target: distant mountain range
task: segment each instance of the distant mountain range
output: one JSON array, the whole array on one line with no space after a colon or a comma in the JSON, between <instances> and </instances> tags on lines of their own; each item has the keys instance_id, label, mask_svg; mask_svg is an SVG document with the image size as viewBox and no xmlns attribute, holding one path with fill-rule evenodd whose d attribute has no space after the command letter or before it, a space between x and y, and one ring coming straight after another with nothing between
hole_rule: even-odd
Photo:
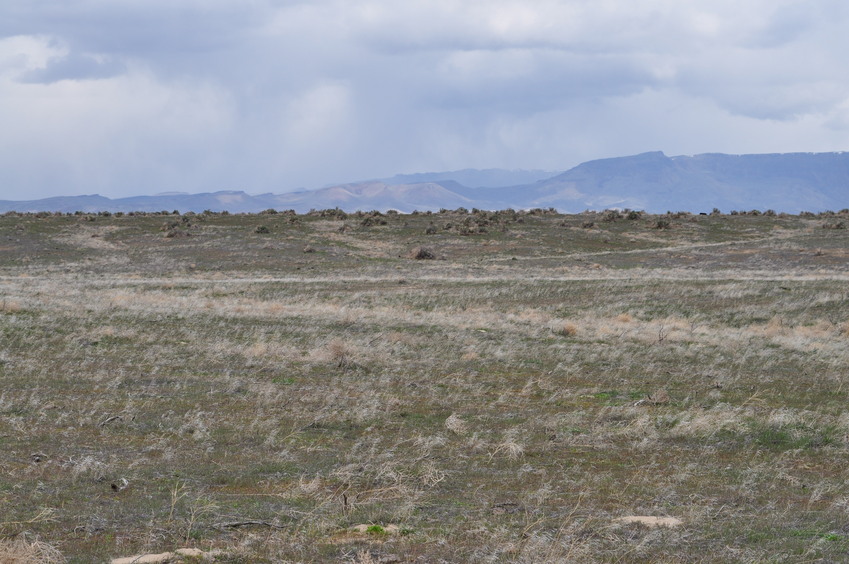
<instances>
[{"instance_id":1,"label":"distant mountain range","mask_svg":"<svg viewBox=\"0 0 849 564\"><path fill-rule=\"evenodd\" d=\"M347 211L393 209L404 212L464 208L495 209L555 208L563 212L580 212L588 209L627 208L657 213L682 210L691 211L771 209L780 212L839 210L849 207L849 152L734 155L714 154L668 157L660 151L631 156L588 161L562 173L541 171L473 170L405 175L385 179L348 183L313 190L275 194L250 195L239 190L197 194L172 193L111 199L96 195L57 197L31 201L0 201L0 211L122 212L139 211L204 211L257 212L271 208L279 210L292 209L300 213L315 209L340 208Z\"/></svg>"}]
</instances>

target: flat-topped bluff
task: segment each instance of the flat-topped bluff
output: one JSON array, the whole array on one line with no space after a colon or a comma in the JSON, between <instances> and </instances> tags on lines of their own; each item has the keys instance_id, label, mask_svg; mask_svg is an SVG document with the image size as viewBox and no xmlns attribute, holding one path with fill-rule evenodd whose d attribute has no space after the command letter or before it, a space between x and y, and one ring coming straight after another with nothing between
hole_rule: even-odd
<instances>
[{"instance_id":1,"label":"flat-topped bluff","mask_svg":"<svg viewBox=\"0 0 849 564\"><path fill-rule=\"evenodd\" d=\"M522 209L551 207L569 213L610 208L643 210L654 213L676 210L699 212L760 209L791 213L849 208L849 152L730 155L717 153L670 157L659 151L631 156L588 161L562 173L541 171L465 170L451 172L398 175L392 178L344 183L313 190L252 195L242 191L220 191L196 194L173 192L113 199L97 195L68 196L26 201L0 201L0 211L118 212L175 210L200 212L205 210L253 213L268 209L292 209L300 213L315 209L341 208L346 211L368 210L412 212L463 207L491 210L511 208Z\"/></svg>"}]
</instances>

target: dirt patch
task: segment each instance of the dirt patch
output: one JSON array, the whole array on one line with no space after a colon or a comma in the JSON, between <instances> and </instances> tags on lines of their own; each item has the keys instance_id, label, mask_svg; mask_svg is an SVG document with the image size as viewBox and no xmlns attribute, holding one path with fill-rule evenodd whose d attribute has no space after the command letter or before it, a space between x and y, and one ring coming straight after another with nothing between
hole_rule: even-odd
<instances>
[{"instance_id":1,"label":"dirt patch","mask_svg":"<svg viewBox=\"0 0 849 564\"><path fill-rule=\"evenodd\" d=\"M677 518L673 517L636 516L627 516L614 519L614 523L630 524L635 523L643 525L650 528L665 527L676 527L682 525L683 521Z\"/></svg>"},{"instance_id":2,"label":"dirt patch","mask_svg":"<svg viewBox=\"0 0 849 564\"><path fill-rule=\"evenodd\" d=\"M105 240L104 237L118 229L116 226L110 226L96 227L79 225L75 228L60 235L53 239L57 242L67 244L75 247L82 248L106 250L116 250L121 248L121 245Z\"/></svg>"},{"instance_id":3,"label":"dirt patch","mask_svg":"<svg viewBox=\"0 0 849 564\"><path fill-rule=\"evenodd\" d=\"M371 524L358 524L335 534L329 541L335 544L342 544L359 540L367 539L371 541L381 542L392 536L399 534L402 531L398 525L391 524L383 526Z\"/></svg>"},{"instance_id":4,"label":"dirt patch","mask_svg":"<svg viewBox=\"0 0 849 564\"><path fill-rule=\"evenodd\" d=\"M162 564L176 562L183 562L185 558L200 559L204 559L208 556L214 556L210 553L205 553L199 549L191 548L182 548L171 552L167 552L156 554L148 554L125 557L118 558L111 560L111 564Z\"/></svg>"}]
</instances>

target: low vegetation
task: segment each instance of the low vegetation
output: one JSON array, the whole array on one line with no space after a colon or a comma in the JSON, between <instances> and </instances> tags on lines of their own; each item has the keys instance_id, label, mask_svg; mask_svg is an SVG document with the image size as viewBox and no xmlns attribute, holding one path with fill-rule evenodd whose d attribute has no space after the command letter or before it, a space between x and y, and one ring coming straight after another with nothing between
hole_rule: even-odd
<instances>
[{"instance_id":1,"label":"low vegetation","mask_svg":"<svg viewBox=\"0 0 849 564\"><path fill-rule=\"evenodd\" d=\"M842 561L849 557L849 384L849 230L835 227L849 215L721 214L608 212L562 215L550 210L513 211L445 210L440 213L349 213L329 209L304 215L269 210L261 214L6 214L0 221L0 560L12 562L102 562L134 555L169 553L186 561L247 562L686 562Z\"/></svg>"}]
</instances>

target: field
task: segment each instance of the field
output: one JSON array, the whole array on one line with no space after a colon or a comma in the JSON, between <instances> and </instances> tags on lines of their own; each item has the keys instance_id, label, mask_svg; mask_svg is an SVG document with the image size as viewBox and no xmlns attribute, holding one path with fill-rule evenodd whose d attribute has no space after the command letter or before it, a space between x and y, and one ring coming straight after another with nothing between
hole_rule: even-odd
<instances>
[{"instance_id":1,"label":"field","mask_svg":"<svg viewBox=\"0 0 849 564\"><path fill-rule=\"evenodd\" d=\"M0 561L107 562L114 558L197 547L205 554L185 561L246 562L821 562L849 560L849 235L840 216L638 214L474 213L461 210L430 214L309 214L11 215L0 219Z\"/></svg>"}]
</instances>

